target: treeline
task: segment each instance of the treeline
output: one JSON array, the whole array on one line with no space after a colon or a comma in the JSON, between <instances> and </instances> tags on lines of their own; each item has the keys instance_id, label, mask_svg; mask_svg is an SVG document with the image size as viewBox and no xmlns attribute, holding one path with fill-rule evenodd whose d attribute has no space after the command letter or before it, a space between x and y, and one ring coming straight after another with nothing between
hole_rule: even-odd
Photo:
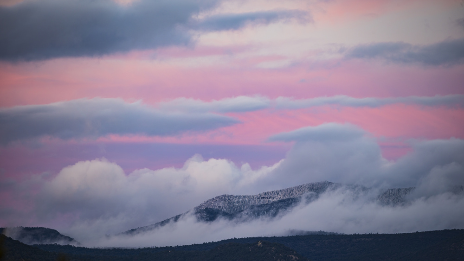
<instances>
[{"instance_id":1,"label":"treeline","mask_svg":"<svg viewBox=\"0 0 464 261\"><path fill-rule=\"evenodd\" d=\"M300 255L295 251L281 244L266 242L257 242L253 244L229 243L222 244L216 247L206 251L183 251L176 248L161 248L154 252L155 248L137 249L88 249L78 248L81 250L79 254L73 253L61 253L43 250L33 246L29 246L0 234L0 240L3 244L3 248L4 252L0 252L0 259L7 261L67 261L114 260L112 261L125 260L135 260L142 261L146 260L175 261L213 261L217 260L226 261L234 261L238 260L245 261L267 261L271 260L288 261L305 261L309 260ZM62 247L54 250L62 250L70 248Z\"/></svg>"},{"instance_id":2,"label":"treeline","mask_svg":"<svg viewBox=\"0 0 464 261\"><path fill-rule=\"evenodd\" d=\"M239 251L240 246L244 249L257 245L257 241L266 244L275 244L271 248L291 251L296 255L298 254L313 261L322 260L420 260L464 260L464 230L443 230L438 231L397 234L371 234L337 235L332 234L279 237L261 237L232 239L208 243L174 247L158 247L134 249L124 249L120 248L102 249L55 245L34 245L34 249L53 254L55 259L58 253L65 253L70 260L116 260L215 260L226 260L227 256L235 258L240 255L240 259L229 259L233 260L251 260L245 258L251 253ZM261 260L254 256L252 260ZM36 260L52 260L50 259L32 259ZM225 256L218 257L221 252ZM11 260L21 260L19 259L7 259Z\"/></svg>"}]
</instances>

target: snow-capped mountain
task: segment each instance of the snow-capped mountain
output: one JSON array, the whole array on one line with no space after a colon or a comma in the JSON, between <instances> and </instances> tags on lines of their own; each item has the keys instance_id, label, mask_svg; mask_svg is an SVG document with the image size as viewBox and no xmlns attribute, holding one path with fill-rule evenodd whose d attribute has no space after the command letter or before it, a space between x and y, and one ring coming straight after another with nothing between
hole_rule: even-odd
<instances>
[{"instance_id":1,"label":"snow-capped mountain","mask_svg":"<svg viewBox=\"0 0 464 261\"><path fill-rule=\"evenodd\" d=\"M371 189L362 186L352 185L346 185L324 181L325 182L310 183L284 189L265 192L255 195L221 195L210 199L189 211L157 223L151 225L129 230L121 234L129 235L149 231L165 225L171 222L176 222L182 217L189 214L194 214L198 221L203 222L212 222L219 218L222 218L237 222L243 222L262 217L272 218L279 215L283 215L302 202L308 204L317 199L325 192L334 191L342 187L355 194L359 194L363 192L367 192ZM393 206L405 203L406 197L415 188L396 188L386 190L372 199L382 205L386 205Z\"/></svg>"}]
</instances>

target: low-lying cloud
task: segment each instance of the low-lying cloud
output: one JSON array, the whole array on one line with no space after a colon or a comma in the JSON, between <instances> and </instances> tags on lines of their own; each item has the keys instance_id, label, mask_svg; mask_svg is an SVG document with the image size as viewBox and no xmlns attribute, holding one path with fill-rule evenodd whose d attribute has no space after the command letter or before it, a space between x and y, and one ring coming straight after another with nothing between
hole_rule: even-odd
<instances>
[{"instance_id":1,"label":"low-lying cloud","mask_svg":"<svg viewBox=\"0 0 464 261\"><path fill-rule=\"evenodd\" d=\"M216 240L233 237L271 235L281 235L290 230L322 230L345 233L376 232L400 232L452 228L464 228L462 220L464 205L462 190L464 183L464 141L459 139L424 141L413 141L413 152L394 162L383 159L377 142L369 134L354 125L326 124L275 135L270 140L295 143L285 158L274 165L254 170L246 163L239 167L232 162L224 159L203 160L199 155L187 161L182 169L166 168L157 170L143 169L127 174L115 163L104 160L83 161L67 167L55 176L39 176L26 182L4 181L10 185L4 187L11 200L29 206L15 213L15 219L8 218L13 209L7 203L2 203L0 220L8 226L29 225L51 226L81 241L103 246L138 246L180 244ZM100 241L101 235L118 233L128 229L151 224L187 211L208 199L221 194L253 194L323 180L346 184L357 184L381 190L396 187L416 187L408 205L395 207L377 205L368 194L364 197L355 196L344 190L324 194L317 201L297 207L290 214L274 219L256 220L248 224L230 224L223 220L209 224L198 223L189 217L177 224L172 224L148 234L122 241L116 238ZM28 224L16 224L27 220Z\"/></svg>"},{"instance_id":2,"label":"low-lying cloud","mask_svg":"<svg viewBox=\"0 0 464 261\"><path fill-rule=\"evenodd\" d=\"M82 99L42 105L19 106L0 110L0 144L5 144L16 141L40 138L46 136L63 139L97 138L112 134L121 135L172 136L187 132L200 132L232 125L239 122L230 117L207 113L166 112L144 105L140 102L128 103L120 99L111 99L95 98L93 99Z\"/></svg>"},{"instance_id":3,"label":"low-lying cloud","mask_svg":"<svg viewBox=\"0 0 464 261\"><path fill-rule=\"evenodd\" d=\"M360 59L382 59L390 62L408 64L420 64L430 66L448 66L458 64L462 64L464 61L464 38L459 39L449 40L428 45L414 45L402 42L385 42L368 44L356 46L350 49L344 56L349 59L355 58Z\"/></svg>"},{"instance_id":4,"label":"low-lying cloud","mask_svg":"<svg viewBox=\"0 0 464 261\"><path fill-rule=\"evenodd\" d=\"M464 223L461 218L464 213L464 194L441 193L427 198L417 198L402 206L383 206L375 202L367 193L359 195L343 188L337 190L324 193L316 200L308 204L303 202L288 212L275 218L263 218L244 223L231 222L221 218L211 223L198 222L193 215L186 215L177 222L172 222L163 227L133 236L116 236L95 240L89 245L104 247L123 246L127 247L180 245L216 241L236 237L287 236L291 230L308 231L329 231L341 233L400 233L430 230L436 230L458 228L464 228Z\"/></svg>"}]
</instances>

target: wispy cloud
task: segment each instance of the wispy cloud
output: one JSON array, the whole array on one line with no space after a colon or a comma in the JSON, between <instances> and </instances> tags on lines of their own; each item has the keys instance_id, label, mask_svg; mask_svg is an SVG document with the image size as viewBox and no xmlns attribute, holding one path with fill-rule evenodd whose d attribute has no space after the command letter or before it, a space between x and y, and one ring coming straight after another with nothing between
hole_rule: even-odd
<instances>
[{"instance_id":1,"label":"wispy cloud","mask_svg":"<svg viewBox=\"0 0 464 261\"><path fill-rule=\"evenodd\" d=\"M425 106L464 107L464 95L458 95L446 95L442 96L438 95L434 96L411 96L405 97L383 98L368 97L366 98L358 98L342 95L327 97L319 97L307 99L296 99L285 97L280 97L275 100L275 107L278 109L291 109L308 108L320 106L329 105L344 107L378 107L395 104L401 104Z\"/></svg>"},{"instance_id":2,"label":"wispy cloud","mask_svg":"<svg viewBox=\"0 0 464 261\"><path fill-rule=\"evenodd\" d=\"M414 63L433 66L462 64L464 61L464 38L461 39L449 40L428 45L414 45L402 42L382 42L356 46L346 52L345 57L350 59L354 58L363 59L383 59L391 62L409 64Z\"/></svg>"},{"instance_id":3,"label":"wispy cloud","mask_svg":"<svg viewBox=\"0 0 464 261\"><path fill-rule=\"evenodd\" d=\"M311 22L313 21L310 14L304 11L292 10L278 10L274 11L270 11L246 13L226 14L215 15L193 22L193 29L208 31L231 30L236 30L244 27L250 25L268 24L273 22L291 20L295 20L301 22Z\"/></svg>"},{"instance_id":4,"label":"wispy cloud","mask_svg":"<svg viewBox=\"0 0 464 261\"><path fill-rule=\"evenodd\" d=\"M84 99L41 105L19 106L0 110L0 144L6 144L14 141L32 139L47 136L64 139L96 138L112 134L125 135L171 136L191 131L198 132L209 130L232 125L239 122L230 117L207 113L164 112L145 105L139 102L133 103L127 103L119 99L111 99L95 98L93 99Z\"/></svg>"},{"instance_id":5,"label":"wispy cloud","mask_svg":"<svg viewBox=\"0 0 464 261\"><path fill-rule=\"evenodd\" d=\"M239 97L226 98L218 100L213 100L208 102L200 100L185 98L180 98L169 101L159 103L158 105L160 109L174 111L179 110L183 111L206 112L219 112L223 113L234 112L241 112L254 111L268 108L271 106L271 102L269 98L260 96L256 96L252 97L248 96L237 96Z\"/></svg>"},{"instance_id":6,"label":"wispy cloud","mask_svg":"<svg viewBox=\"0 0 464 261\"><path fill-rule=\"evenodd\" d=\"M275 99L271 99L263 96L241 96L217 100L207 101L198 100L186 98L179 98L174 100L162 102L158 104L159 108L165 110L195 111L198 112L218 112L222 113L233 112L243 112L260 110L265 109L296 109L309 108L328 105L332 106L347 107L378 107L395 104L402 104L424 106L432 107L436 106L455 107L464 107L464 95L459 95L429 96L411 96L405 97L383 98L368 97L366 98L358 98L342 95L327 97L318 97L306 99L296 99L289 97L279 97Z\"/></svg>"}]
</instances>

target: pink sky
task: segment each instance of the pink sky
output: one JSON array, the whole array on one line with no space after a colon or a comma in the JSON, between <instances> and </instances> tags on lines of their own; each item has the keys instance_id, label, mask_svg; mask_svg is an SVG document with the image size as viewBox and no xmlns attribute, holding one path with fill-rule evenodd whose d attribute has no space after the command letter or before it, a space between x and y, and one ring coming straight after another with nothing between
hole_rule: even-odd
<instances>
[{"instance_id":1,"label":"pink sky","mask_svg":"<svg viewBox=\"0 0 464 261\"><path fill-rule=\"evenodd\" d=\"M279 13L295 15L268 21L251 20L235 28L208 30L187 23L179 25L188 32L189 44L174 43L146 48L134 47L124 51L117 50L102 54L60 55L34 61L0 54L0 107L5 115L12 109L23 109L30 105L44 105L94 97L121 99L129 104L139 101L148 108L158 108L160 103L180 98L190 98L209 103L239 96L264 97L272 101L279 97L304 99L342 95L358 98L401 98L413 96L428 97L464 94L464 59L461 46L455 44L456 49L438 48L443 44L458 42L464 38L464 8L458 0L440 1L353 0L347 1L276 1L272 0L244 1L225 0L192 15L188 21L205 21L209 18L241 14ZM122 166L126 173L143 168L179 167L196 152L208 158L225 158L240 164L248 161L253 168L274 164L284 157L291 144L266 141L271 136L301 128L333 122L357 125L377 140L386 159L395 161L411 151L410 140L464 139L464 109L462 100L459 104L424 105L395 103L375 107L326 105L293 109L277 109L272 107L241 111L210 111L215 115L233 118L241 122L200 131L188 131L166 135L146 135L136 132L127 134L113 133L99 137L81 137L65 139L46 134L32 139L17 140L0 145L0 174L3 180L28 178L45 173L55 175L63 168L81 161L105 157ZM349 56L361 47L364 56ZM148 143L158 148L153 150L145 148ZM18 1L7 1L13 8ZM2 193L0 197L8 200L8 194ZM306 20L298 16L306 11ZM379 52L372 55L370 47ZM104 152L110 146L114 151ZM7 132L9 125L0 131ZM185 152L176 154L177 149ZM163 155L163 149L170 152ZM436 58L439 62L429 61Z\"/></svg>"},{"instance_id":2,"label":"pink sky","mask_svg":"<svg viewBox=\"0 0 464 261\"><path fill-rule=\"evenodd\" d=\"M345 95L358 98L373 97L395 97L464 94L464 68L463 64L433 66L416 63L397 63L380 59L345 59L341 50L360 44L370 44L375 43L391 34L391 42L408 42L407 37L385 30L386 36L363 35L368 41L360 42L356 39L333 37L322 39L296 35L291 32L314 31L316 36L326 27L330 35L339 30L345 30L345 24L354 24L348 29L355 35L362 31L362 26L356 27L357 21L368 20L382 28L390 19L399 19L411 23L412 35L416 34L422 39L421 25L415 24L420 19L427 18L431 28L428 39L423 39L423 45L461 37L462 33L455 25L443 23L443 19L459 18L454 10L459 7L456 1L361 1L357 0L311 4L291 2L288 7L311 11L314 23L279 22L275 24L248 26L241 30L200 34L195 43L187 47L165 47L158 49L116 54L93 58L59 58L34 62L0 62L0 106L6 108L14 106L42 104L85 98L121 98L129 102L140 100L147 105L156 106L158 102L184 97L208 101L240 96L291 97L299 99L339 95ZM159 142L221 144L262 144L270 135L306 126L313 126L328 122L353 123L369 132L376 137L389 140L462 138L464 114L462 108L424 107L399 104L377 108L334 108L324 107L308 109L281 111L265 111L230 114L244 123L189 137L124 137L104 138L105 142L113 141L142 142ZM241 6L234 2L223 2L214 13L257 11L257 4L247 3ZM285 28L287 39L278 40L270 34L272 28ZM301 55L291 49L284 50L289 40L308 44L304 47L299 46ZM279 3L265 1L264 10L283 8ZM262 68L262 64L277 62L277 68ZM406 11L414 9L410 17L404 17ZM444 31L436 32L440 27L447 27ZM249 32L257 32L255 37ZM289 62L279 65L279 61ZM293 48L291 43L287 48Z\"/></svg>"}]
</instances>

